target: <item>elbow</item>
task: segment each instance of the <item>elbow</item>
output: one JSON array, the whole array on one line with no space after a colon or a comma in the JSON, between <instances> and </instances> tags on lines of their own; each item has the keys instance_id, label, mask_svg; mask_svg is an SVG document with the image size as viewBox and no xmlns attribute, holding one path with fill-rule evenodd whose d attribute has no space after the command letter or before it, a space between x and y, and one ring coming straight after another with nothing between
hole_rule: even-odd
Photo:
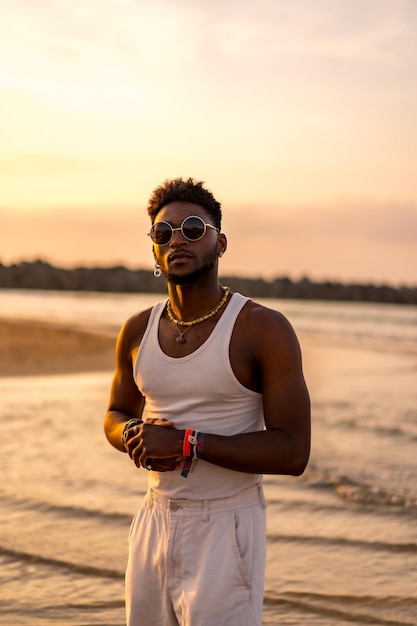
<instances>
[{"instance_id":1,"label":"elbow","mask_svg":"<svg viewBox=\"0 0 417 626\"><path fill-rule=\"evenodd\" d=\"M291 474L293 476L297 477L301 476L304 472L307 466L308 462L308 460L303 463L301 463L297 465L292 469Z\"/></svg>"},{"instance_id":2,"label":"elbow","mask_svg":"<svg viewBox=\"0 0 417 626\"><path fill-rule=\"evenodd\" d=\"M290 473L294 476L300 476L303 474L307 467L310 455L310 447L306 448L308 449L302 451L295 457L292 469Z\"/></svg>"},{"instance_id":3,"label":"elbow","mask_svg":"<svg viewBox=\"0 0 417 626\"><path fill-rule=\"evenodd\" d=\"M120 422L117 420L115 420L115 412L109 409L105 416L104 421L103 427L104 433L109 443L114 447L120 450L125 451L124 445L123 447L121 447L120 426Z\"/></svg>"},{"instance_id":4,"label":"elbow","mask_svg":"<svg viewBox=\"0 0 417 626\"><path fill-rule=\"evenodd\" d=\"M110 417L108 412L105 416L103 426L104 433L108 441L111 442L111 432L112 434L113 425L110 418Z\"/></svg>"}]
</instances>

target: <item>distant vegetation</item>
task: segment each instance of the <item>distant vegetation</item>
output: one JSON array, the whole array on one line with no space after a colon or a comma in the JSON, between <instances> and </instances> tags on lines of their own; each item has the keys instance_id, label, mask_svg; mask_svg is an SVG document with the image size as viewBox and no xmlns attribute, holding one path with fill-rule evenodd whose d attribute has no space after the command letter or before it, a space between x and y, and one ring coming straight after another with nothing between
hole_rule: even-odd
<instances>
[{"instance_id":1,"label":"distant vegetation","mask_svg":"<svg viewBox=\"0 0 417 626\"><path fill-rule=\"evenodd\" d=\"M104 268L80 267L69 269L55 267L41 260L31 262L24 262L7 266L0 263L0 288L13 289L36 289L135 293L166 293L165 281L155 279L152 271L140 269L132 270L122 266ZM232 289L250 297L269 298L345 301L380 302L406 304L417 304L417 287L394 287L387 285L359 284L345 284L331 281L315 282L306 277L298 281L294 281L287 277L280 277L270 280L221 275L221 281Z\"/></svg>"}]
</instances>

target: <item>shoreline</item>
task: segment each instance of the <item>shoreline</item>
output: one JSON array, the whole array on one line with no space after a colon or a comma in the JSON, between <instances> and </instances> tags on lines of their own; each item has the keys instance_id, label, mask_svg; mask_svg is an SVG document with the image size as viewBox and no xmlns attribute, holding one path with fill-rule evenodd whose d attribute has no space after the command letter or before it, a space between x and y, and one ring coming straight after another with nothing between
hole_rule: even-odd
<instances>
[{"instance_id":1,"label":"shoreline","mask_svg":"<svg viewBox=\"0 0 417 626\"><path fill-rule=\"evenodd\" d=\"M0 263L0 289L31 289L69 291L143 294L148 293L165 293L165 288L160 283L155 283L151 269L131 269L122 265L102 267L82 267L68 268L58 267L40 259L33 261L25 261L7 266ZM335 280L321 281L310 279L307 275L295 281L288 276L280 276L270 279L221 274L220 280L231 287L232 291L238 291L254 298L274 298L377 303L417 304L417 284L399 284L395 285L369 282L342 282Z\"/></svg>"},{"instance_id":2,"label":"shoreline","mask_svg":"<svg viewBox=\"0 0 417 626\"><path fill-rule=\"evenodd\" d=\"M0 317L0 377L33 376L47 376L57 374L70 374L88 372L113 372L115 365L115 350L118 331L100 324L89 325L73 322L52 322L27 318L20 319L4 317ZM357 363L358 355L373 355L373 361L378 354L386 357L415 357L417 354L415 341L392 341L381 339L375 341L358 337L343 337L325 333L304 331L297 333L303 355L303 360L307 371L314 372L321 361L331 358L338 361L343 353L343 362Z\"/></svg>"},{"instance_id":3,"label":"shoreline","mask_svg":"<svg viewBox=\"0 0 417 626\"><path fill-rule=\"evenodd\" d=\"M115 347L117 333L111 333L103 329L94 329L81 327L71 324L64 324L27 320L4 319L0 319L0 377L6 377L47 375L99 371L113 371L115 361Z\"/></svg>"}]
</instances>

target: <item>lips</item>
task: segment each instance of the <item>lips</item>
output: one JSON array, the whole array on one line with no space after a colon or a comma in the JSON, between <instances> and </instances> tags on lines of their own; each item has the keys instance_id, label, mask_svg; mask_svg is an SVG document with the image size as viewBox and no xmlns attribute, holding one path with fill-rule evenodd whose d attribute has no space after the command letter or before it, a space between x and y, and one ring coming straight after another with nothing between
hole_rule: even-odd
<instances>
[{"instance_id":1,"label":"lips","mask_svg":"<svg viewBox=\"0 0 417 626\"><path fill-rule=\"evenodd\" d=\"M189 254L182 252L178 252L171 254L168 258L168 262L170 263L174 261L181 261L186 260L191 258L193 257Z\"/></svg>"}]
</instances>

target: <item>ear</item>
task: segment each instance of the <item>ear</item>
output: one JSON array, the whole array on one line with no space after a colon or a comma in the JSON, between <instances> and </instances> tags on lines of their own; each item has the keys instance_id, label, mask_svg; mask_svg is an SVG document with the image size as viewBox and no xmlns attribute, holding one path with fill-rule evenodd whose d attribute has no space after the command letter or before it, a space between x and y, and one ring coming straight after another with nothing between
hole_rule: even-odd
<instances>
[{"instance_id":1,"label":"ear","mask_svg":"<svg viewBox=\"0 0 417 626\"><path fill-rule=\"evenodd\" d=\"M222 234L224 233L219 233L218 238L218 256L221 258L226 251L227 247L227 240L226 235Z\"/></svg>"}]
</instances>

